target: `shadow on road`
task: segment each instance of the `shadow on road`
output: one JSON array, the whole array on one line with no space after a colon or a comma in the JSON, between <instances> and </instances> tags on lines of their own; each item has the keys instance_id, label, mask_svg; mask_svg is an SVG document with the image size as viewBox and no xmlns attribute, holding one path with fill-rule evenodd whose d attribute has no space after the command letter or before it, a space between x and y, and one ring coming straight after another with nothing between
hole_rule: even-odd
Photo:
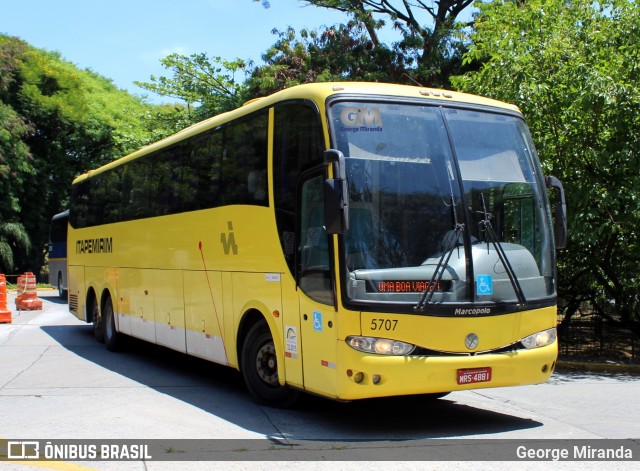
<instances>
[{"instance_id":1,"label":"shadow on road","mask_svg":"<svg viewBox=\"0 0 640 471\"><path fill-rule=\"evenodd\" d=\"M245 388L240 373L233 369L215 364L135 339L127 338L123 351L116 353L108 352L104 346L93 339L92 327L87 325L42 326L44 331L66 349L100 366L251 431L269 436L276 427L284 438L295 440L334 441L420 440L424 439L475 436L534 428L543 425L533 420L477 408L445 398L434 400L421 396L411 396L364 400L344 403L307 395L292 409L282 410L258 406L252 401Z\"/></svg>"}]
</instances>

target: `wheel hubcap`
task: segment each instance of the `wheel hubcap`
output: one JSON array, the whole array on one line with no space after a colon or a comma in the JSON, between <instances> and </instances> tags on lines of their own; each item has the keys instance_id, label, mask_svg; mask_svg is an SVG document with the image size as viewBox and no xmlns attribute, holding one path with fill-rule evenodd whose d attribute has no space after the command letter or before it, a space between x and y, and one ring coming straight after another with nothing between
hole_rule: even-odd
<instances>
[{"instance_id":1,"label":"wheel hubcap","mask_svg":"<svg viewBox=\"0 0 640 471\"><path fill-rule=\"evenodd\" d=\"M256 357L256 367L259 378L269 385L276 387L280 384L278 382L277 365L274 345L271 343L267 343L260 348Z\"/></svg>"}]
</instances>

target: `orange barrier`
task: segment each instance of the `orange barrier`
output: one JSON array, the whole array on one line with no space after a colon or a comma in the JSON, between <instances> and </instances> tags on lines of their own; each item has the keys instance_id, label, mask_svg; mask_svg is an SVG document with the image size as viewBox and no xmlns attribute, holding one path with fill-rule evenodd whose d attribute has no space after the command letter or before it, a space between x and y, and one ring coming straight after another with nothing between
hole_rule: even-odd
<instances>
[{"instance_id":1,"label":"orange barrier","mask_svg":"<svg viewBox=\"0 0 640 471\"><path fill-rule=\"evenodd\" d=\"M42 309L42 301L37 298L36 282L36 278L34 274L29 271L22 276L18 278L18 295L16 298L16 308L19 310L38 310Z\"/></svg>"},{"instance_id":2,"label":"orange barrier","mask_svg":"<svg viewBox=\"0 0 640 471\"><path fill-rule=\"evenodd\" d=\"M12 323L12 313L7 308L7 297L6 278L4 274L0 274L0 323Z\"/></svg>"}]
</instances>

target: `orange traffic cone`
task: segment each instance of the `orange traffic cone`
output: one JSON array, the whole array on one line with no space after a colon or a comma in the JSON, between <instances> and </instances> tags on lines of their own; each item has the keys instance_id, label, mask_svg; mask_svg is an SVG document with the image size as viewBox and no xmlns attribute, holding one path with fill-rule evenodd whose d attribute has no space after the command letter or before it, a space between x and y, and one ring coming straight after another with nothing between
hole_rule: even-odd
<instances>
[{"instance_id":1,"label":"orange traffic cone","mask_svg":"<svg viewBox=\"0 0 640 471\"><path fill-rule=\"evenodd\" d=\"M0 274L0 323L12 323L12 313L7 308L7 297L6 278L4 274Z\"/></svg>"},{"instance_id":2,"label":"orange traffic cone","mask_svg":"<svg viewBox=\"0 0 640 471\"><path fill-rule=\"evenodd\" d=\"M37 298L36 282L36 278L34 274L29 271L22 276L18 278L18 295L16 299L16 308L19 310L38 310L42 309L42 301Z\"/></svg>"}]
</instances>

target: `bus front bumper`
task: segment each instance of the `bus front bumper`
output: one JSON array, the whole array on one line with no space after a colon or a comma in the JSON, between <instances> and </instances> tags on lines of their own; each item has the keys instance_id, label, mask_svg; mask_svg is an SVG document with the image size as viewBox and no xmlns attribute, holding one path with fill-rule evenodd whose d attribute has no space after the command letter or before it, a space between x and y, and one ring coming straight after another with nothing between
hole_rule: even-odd
<instances>
[{"instance_id":1,"label":"bus front bumper","mask_svg":"<svg viewBox=\"0 0 640 471\"><path fill-rule=\"evenodd\" d=\"M389 356L365 354L354 350L343 342L339 342L339 354L343 360L339 362L345 368L337 372L337 399L346 400L403 395L439 393L463 390L535 384L546 382L554 371L558 352L556 342L544 347L505 353L485 354L473 356Z\"/></svg>"}]
</instances>

